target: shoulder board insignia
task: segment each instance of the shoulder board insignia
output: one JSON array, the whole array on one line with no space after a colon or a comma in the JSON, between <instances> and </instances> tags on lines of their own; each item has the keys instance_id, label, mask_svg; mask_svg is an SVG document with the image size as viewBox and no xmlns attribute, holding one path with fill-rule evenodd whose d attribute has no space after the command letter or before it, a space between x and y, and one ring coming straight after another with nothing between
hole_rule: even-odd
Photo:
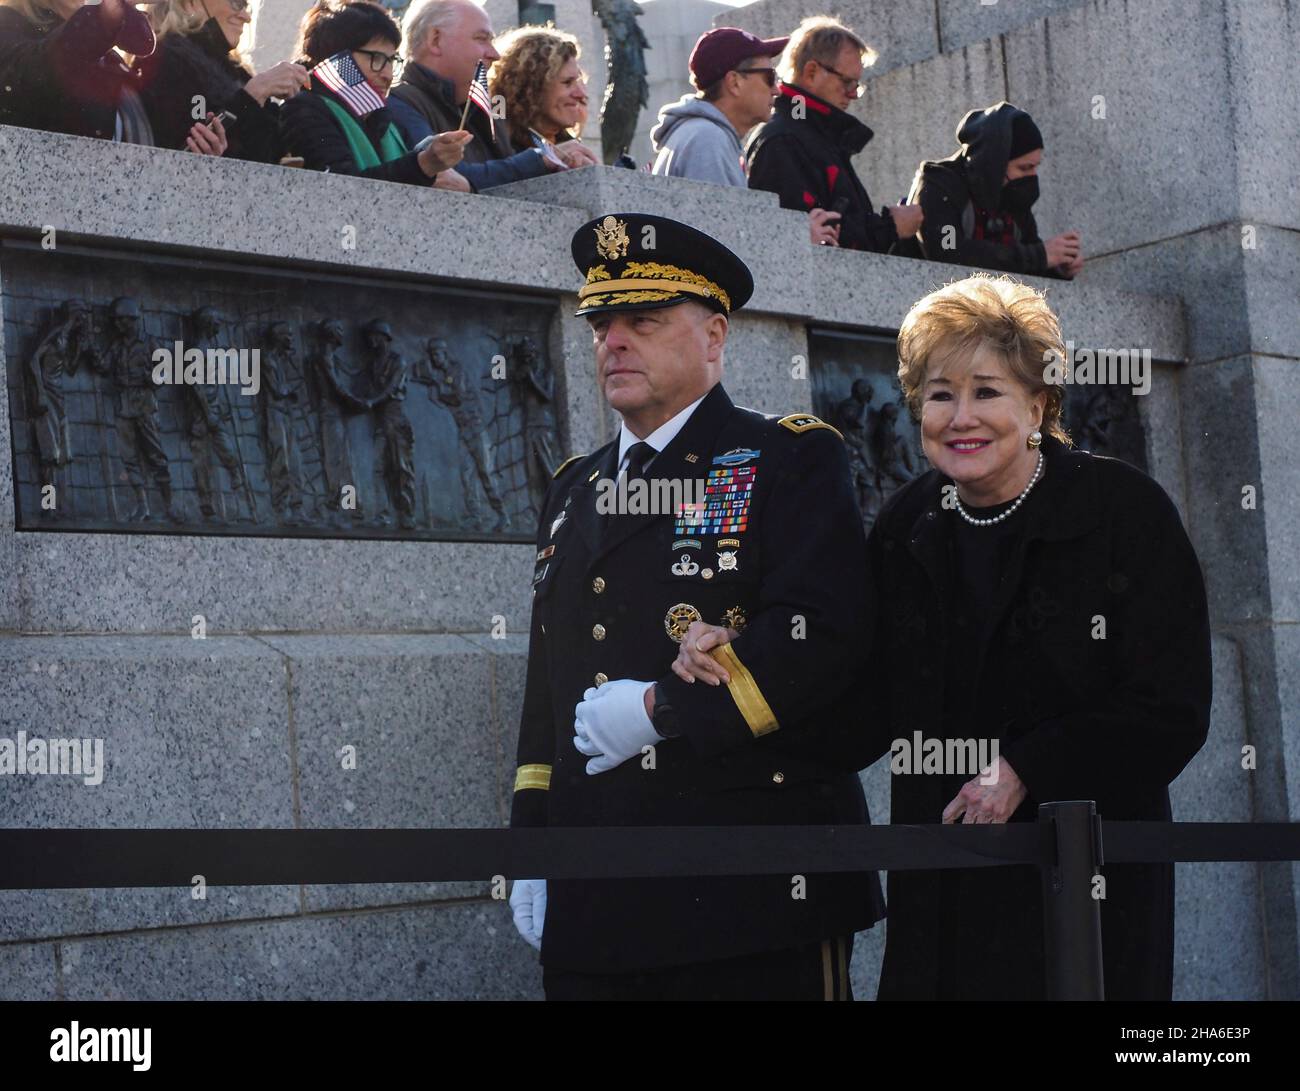
<instances>
[{"instance_id":1,"label":"shoulder board insignia","mask_svg":"<svg viewBox=\"0 0 1300 1091\"><path fill-rule=\"evenodd\" d=\"M586 456L581 454L570 456L570 457L560 464L553 474L553 479L557 479L565 469L575 462Z\"/></svg>"},{"instance_id":2,"label":"shoulder board insignia","mask_svg":"<svg viewBox=\"0 0 1300 1091\"><path fill-rule=\"evenodd\" d=\"M817 429L824 429L832 431L838 438L843 439L842 434L835 428L817 417L810 414L791 414L780 419L779 424L792 432L799 433Z\"/></svg>"}]
</instances>

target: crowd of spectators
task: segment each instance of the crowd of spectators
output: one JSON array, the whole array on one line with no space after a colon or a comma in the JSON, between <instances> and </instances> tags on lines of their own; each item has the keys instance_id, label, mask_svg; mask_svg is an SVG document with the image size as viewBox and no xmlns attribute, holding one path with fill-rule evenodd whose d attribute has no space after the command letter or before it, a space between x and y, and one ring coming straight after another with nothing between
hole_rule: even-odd
<instances>
[{"instance_id":1,"label":"crowd of spectators","mask_svg":"<svg viewBox=\"0 0 1300 1091\"><path fill-rule=\"evenodd\" d=\"M472 0L415 0L399 26L383 6L364 0L318 0L303 16L294 56L255 73L239 52L251 0L0 0L0 123L470 193L600 161L580 138L590 109L577 37L552 27L524 26L496 37L486 11ZM876 207L853 164L874 133L851 109L876 54L856 32L827 15L804 19L788 38L762 39L736 28L717 28L701 35L688 61L694 92L660 109L652 134L653 173L773 191L783 207L806 212L812 243L1072 279L1084 266L1079 234L1071 229L1043 240L1032 212L1044 150L1042 134L1029 114L1006 101L968 111L955 129L959 148L945 158L921 162L906 199Z\"/></svg>"}]
</instances>

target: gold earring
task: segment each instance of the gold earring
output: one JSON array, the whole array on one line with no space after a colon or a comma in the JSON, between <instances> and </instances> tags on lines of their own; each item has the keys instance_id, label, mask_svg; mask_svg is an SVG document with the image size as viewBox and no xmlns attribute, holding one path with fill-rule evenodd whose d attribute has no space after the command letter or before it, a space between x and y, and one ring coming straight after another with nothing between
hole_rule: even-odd
<instances>
[{"instance_id":1,"label":"gold earring","mask_svg":"<svg viewBox=\"0 0 1300 1091\"><path fill-rule=\"evenodd\" d=\"M1027 447L1032 450L1037 450L1041 445L1042 439L1042 435L1040 431L1036 429L1027 436Z\"/></svg>"}]
</instances>

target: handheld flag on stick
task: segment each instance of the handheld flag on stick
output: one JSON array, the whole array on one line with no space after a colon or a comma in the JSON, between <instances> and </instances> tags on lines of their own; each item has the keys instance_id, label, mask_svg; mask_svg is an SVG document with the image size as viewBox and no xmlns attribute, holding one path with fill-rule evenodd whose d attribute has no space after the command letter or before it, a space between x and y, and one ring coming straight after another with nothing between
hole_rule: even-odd
<instances>
[{"instance_id":1,"label":"handheld flag on stick","mask_svg":"<svg viewBox=\"0 0 1300 1091\"><path fill-rule=\"evenodd\" d=\"M487 72L484 64L481 60L477 65L474 77L471 82L467 99L460 123L460 128L464 130L470 105L474 104L484 111L489 120L489 126L493 125L493 113L487 78Z\"/></svg>"},{"instance_id":2,"label":"handheld flag on stick","mask_svg":"<svg viewBox=\"0 0 1300 1091\"><path fill-rule=\"evenodd\" d=\"M385 106L385 100L367 81L349 51L341 51L323 61L312 69L312 74L329 90L339 97L357 117L362 117Z\"/></svg>"}]
</instances>

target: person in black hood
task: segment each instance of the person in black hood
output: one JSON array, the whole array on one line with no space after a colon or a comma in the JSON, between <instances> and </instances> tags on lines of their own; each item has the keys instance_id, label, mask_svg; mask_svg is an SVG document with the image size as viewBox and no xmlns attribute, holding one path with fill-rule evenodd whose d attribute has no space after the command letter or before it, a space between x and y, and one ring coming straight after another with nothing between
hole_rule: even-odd
<instances>
[{"instance_id":1,"label":"person in black hood","mask_svg":"<svg viewBox=\"0 0 1300 1091\"><path fill-rule=\"evenodd\" d=\"M236 120L227 124L227 157L275 164L280 158L278 106L272 99L287 99L308 84L306 68L284 61L255 76L243 66L236 51L245 25L250 21L249 0L169 0L150 8L150 20L158 37L158 49L141 63L141 96L150 119L158 147L185 148L194 121L195 97L199 98L205 111L228 111Z\"/></svg>"},{"instance_id":2,"label":"person in black hood","mask_svg":"<svg viewBox=\"0 0 1300 1091\"><path fill-rule=\"evenodd\" d=\"M806 18L792 34L779 66L782 80L772 119L755 128L745 145L750 188L777 192L782 207L809 212L819 243L881 253L916 233L922 218L921 208L909 204L874 210L866 189L853 167L852 159L873 136L872 130L845 111L859 93L865 57L874 61L874 54L856 34L827 16Z\"/></svg>"},{"instance_id":3,"label":"person in black hood","mask_svg":"<svg viewBox=\"0 0 1300 1091\"><path fill-rule=\"evenodd\" d=\"M1037 171L1043 156L1043 137L1028 113L1007 102L968 112L956 131L960 149L947 159L921 162L908 199L921 205L926 219L915 244L897 247L894 253L1008 272L1071 279L1084 267L1078 232L1072 230L1042 241L1031 209L1039 195Z\"/></svg>"}]
</instances>

